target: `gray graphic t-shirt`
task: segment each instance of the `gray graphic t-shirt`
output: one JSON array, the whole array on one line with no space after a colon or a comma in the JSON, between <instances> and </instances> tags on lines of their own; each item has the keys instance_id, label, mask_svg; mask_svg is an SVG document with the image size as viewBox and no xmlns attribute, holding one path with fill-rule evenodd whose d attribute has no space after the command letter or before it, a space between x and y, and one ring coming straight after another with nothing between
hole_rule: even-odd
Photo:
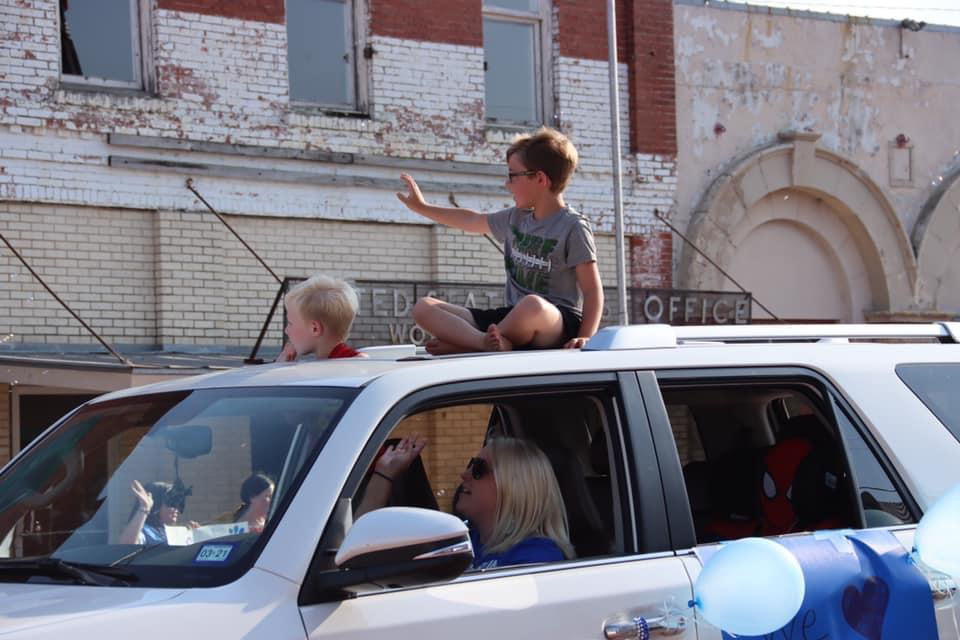
<instances>
[{"instance_id":1,"label":"gray graphic t-shirt","mask_svg":"<svg viewBox=\"0 0 960 640\"><path fill-rule=\"evenodd\" d=\"M505 298L507 306L513 306L525 295L537 293L556 305L570 308L582 313L583 297L576 280L575 266L597 260L594 238L589 223L583 216L568 208L548 216L543 220L537 220L531 210L513 207L488 215L488 223L494 237L504 245L504 257L507 276Z\"/></svg>"}]
</instances>

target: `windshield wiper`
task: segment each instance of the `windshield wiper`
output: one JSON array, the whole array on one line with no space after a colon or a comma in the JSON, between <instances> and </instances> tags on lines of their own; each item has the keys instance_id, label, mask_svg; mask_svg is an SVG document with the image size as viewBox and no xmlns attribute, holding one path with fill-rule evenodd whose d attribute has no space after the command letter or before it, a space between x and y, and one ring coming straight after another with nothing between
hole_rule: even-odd
<instances>
[{"instance_id":1,"label":"windshield wiper","mask_svg":"<svg viewBox=\"0 0 960 640\"><path fill-rule=\"evenodd\" d=\"M40 575L57 578L72 578L77 584L102 586L128 586L139 578L135 574L126 570L112 567L70 562L58 558L48 557L32 558L0 560L0 577L6 574L10 574L27 576Z\"/></svg>"}]
</instances>

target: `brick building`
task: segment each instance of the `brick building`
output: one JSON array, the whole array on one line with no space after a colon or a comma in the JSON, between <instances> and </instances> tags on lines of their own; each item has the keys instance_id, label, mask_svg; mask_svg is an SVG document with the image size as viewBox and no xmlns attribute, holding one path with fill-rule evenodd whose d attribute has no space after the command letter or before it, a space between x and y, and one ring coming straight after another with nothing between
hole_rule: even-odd
<instances>
[{"instance_id":1,"label":"brick building","mask_svg":"<svg viewBox=\"0 0 960 640\"><path fill-rule=\"evenodd\" d=\"M125 0L106 13L99 4L49 0L1 0L0 7L0 227L4 236L81 318L139 367L78 354L100 345L40 286L6 246L0 247L0 460L16 450L58 412L85 395L194 371L196 357L177 370L175 357L150 361L146 352L245 353L257 338L279 284L185 186L187 178L280 277L301 277L320 271L363 282L357 343L387 342L384 317L398 336L411 328L399 288L446 283L452 297L496 298L503 275L499 250L485 239L437 227L408 213L394 197L402 170L416 174L430 199L490 211L510 204L503 183L505 150L514 133L547 123L569 133L581 152L581 164L567 201L590 218L597 234L601 272L607 285L615 285L605 2L567 0L358 0L326 1ZM673 241L653 213L671 209L677 187L673 15L671 0L621 0L618 11L625 210L630 281L647 288L672 286ZM269 326L266 346L279 347L280 315Z\"/></svg>"}]
</instances>

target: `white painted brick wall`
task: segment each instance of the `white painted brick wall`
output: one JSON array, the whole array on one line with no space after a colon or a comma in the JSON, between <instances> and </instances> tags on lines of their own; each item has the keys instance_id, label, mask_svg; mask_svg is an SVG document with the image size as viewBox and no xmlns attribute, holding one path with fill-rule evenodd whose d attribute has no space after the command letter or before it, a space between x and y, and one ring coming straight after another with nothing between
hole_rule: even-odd
<instances>
[{"instance_id":1,"label":"white painted brick wall","mask_svg":"<svg viewBox=\"0 0 960 640\"><path fill-rule=\"evenodd\" d=\"M108 339L119 344L174 344L245 346L252 344L276 291L276 283L184 187L185 175L109 167L109 155L157 157L157 151L107 145L111 133L461 162L500 163L513 134L487 128L483 120L483 48L370 37L375 54L369 64L370 118L342 117L291 107L287 94L286 29L279 25L159 10L153 15L153 63L158 77L157 94L119 95L59 88L59 35L54 1L22 0L0 5L0 219L4 232L73 307ZM302 276L321 271L352 279L397 279L500 283L503 279L502 257L486 239L432 226L404 209L389 189L336 187L213 177L196 179L196 186L281 275ZM568 193L568 202L590 218L598 235L601 274L612 285L615 274L606 63L557 57L553 77L560 123L581 150L581 166ZM12 333L14 343L89 343L92 339L5 253L0 252L0 337ZM628 231L643 232L653 226L652 208L669 209L676 183L673 158L629 154L626 69L620 67L625 210ZM398 169L172 151L170 159L342 175L398 179ZM483 195L440 190L426 192L431 202L446 203L452 194L460 205L490 212L510 205L509 194ZM416 171L422 180L502 186L501 177ZM280 335L279 314L270 335Z\"/></svg>"},{"instance_id":2,"label":"white painted brick wall","mask_svg":"<svg viewBox=\"0 0 960 640\"><path fill-rule=\"evenodd\" d=\"M16 205L0 203L0 225L4 235L54 290L95 329L119 343L154 344L156 335L154 296L154 250L150 215L143 212L35 205ZM0 307L3 319L0 335L15 335L5 343L90 343L92 339L69 314L40 285L4 246L0 254Z\"/></svg>"},{"instance_id":3,"label":"white painted brick wall","mask_svg":"<svg viewBox=\"0 0 960 640\"><path fill-rule=\"evenodd\" d=\"M108 155L119 152L103 143L109 132L345 152L476 162L500 162L511 136L487 132L483 120L482 48L372 37L370 43L376 52L370 64L371 119L335 117L296 110L288 104L285 28L278 25L161 10L155 11L153 59L158 78L158 96L121 96L57 88L58 35L54 3L24 0L25 7L4 7L8 37L0 47L0 134L2 138L0 199L157 209L198 209L198 204L182 187L184 177L106 167ZM581 150L582 169L570 192L571 200L602 229L612 229L607 71L606 63L558 57L554 66L559 120ZM223 211L247 214L416 221L392 202L385 209L383 193L326 188L327 207L317 207L317 187L223 179L204 186ZM636 233L650 227L652 206L668 208L673 186L640 182L646 171L626 154L628 134L626 69L620 66L625 183L626 203L627 228ZM298 163L298 170L347 173L358 169ZM266 168L276 166L276 161L239 163ZM366 170L359 173L394 176L398 173ZM498 181L480 177L479 182L495 185Z\"/></svg>"}]
</instances>

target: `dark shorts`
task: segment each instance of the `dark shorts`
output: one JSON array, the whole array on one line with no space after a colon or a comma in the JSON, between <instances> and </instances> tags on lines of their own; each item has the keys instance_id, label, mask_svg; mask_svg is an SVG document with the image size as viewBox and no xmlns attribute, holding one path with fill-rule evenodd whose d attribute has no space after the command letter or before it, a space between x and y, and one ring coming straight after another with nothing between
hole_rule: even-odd
<instances>
[{"instance_id":1,"label":"dark shorts","mask_svg":"<svg viewBox=\"0 0 960 640\"><path fill-rule=\"evenodd\" d=\"M472 315L474 322L481 331L485 331L490 324L498 324L512 311L513 307L501 307L493 309L486 309L468 308ZM563 346L567 341L578 336L582 320L581 314L574 310L565 306L555 305L561 314L563 325L563 335L559 346ZM519 349L531 347L516 347Z\"/></svg>"}]
</instances>

